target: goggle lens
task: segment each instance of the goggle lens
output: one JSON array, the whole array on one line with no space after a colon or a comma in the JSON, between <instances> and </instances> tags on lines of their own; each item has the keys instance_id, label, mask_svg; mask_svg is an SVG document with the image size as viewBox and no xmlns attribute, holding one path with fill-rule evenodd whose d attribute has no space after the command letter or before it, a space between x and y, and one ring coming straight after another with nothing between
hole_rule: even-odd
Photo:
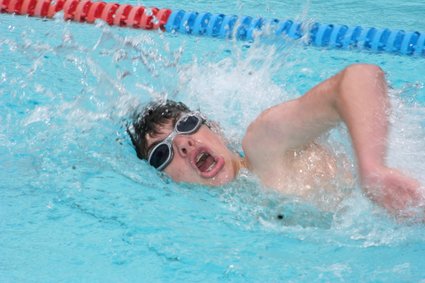
<instances>
[{"instance_id":1,"label":"goggle lens","mask_svg":"<svg viewBox=\"0 0 425 283\"><path fill-rule=\"evenodd\" d=\"M161 144L155 148L155 149L152 153L149 160L150 165L154 167L155 168L157 168L161 166L166 162L170 155L171 154L170 149L168 145L164 143L165 144Z\"/></svg>"},{"instance_id":2,"label":"goggle lens","mask_svg":"<svg viewBox=\"0 0 425 283\"><path fill-rule=\"evenodd\" d=\"M178 123L176 126L177 131L181 133L190 133L196 129L197 129L198 124L199 122L199 118L195 116L187 116L187 117L180 121Z\"/></svg>"}]
</instances>

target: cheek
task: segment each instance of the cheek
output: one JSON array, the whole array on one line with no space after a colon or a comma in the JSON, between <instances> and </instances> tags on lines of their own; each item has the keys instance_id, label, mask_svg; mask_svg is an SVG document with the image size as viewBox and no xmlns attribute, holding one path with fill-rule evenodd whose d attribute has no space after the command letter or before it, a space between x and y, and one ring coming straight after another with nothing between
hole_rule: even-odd
<instances>
[{"instance_id":1,"label":"cheek","mask_svg":"<svg viewBox=\"0 0 425 283\"><path fill-rule=\"evenodd\" d=\"M186 163L179 159L174 158L177 160L173 160L167 167L164 171L167 175L171 177L174 181L180 182L185 181L191 181L193 172L190 169Z\"/></svg>"}]
</instances>

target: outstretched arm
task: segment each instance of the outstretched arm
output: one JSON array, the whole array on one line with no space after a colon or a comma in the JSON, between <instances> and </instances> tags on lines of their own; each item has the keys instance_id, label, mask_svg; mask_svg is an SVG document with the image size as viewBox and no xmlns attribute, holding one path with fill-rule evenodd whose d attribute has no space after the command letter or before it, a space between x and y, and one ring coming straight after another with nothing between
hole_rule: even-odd
<instances>
[{"instance_id":1,"label":"outstretched arm","mask_svg":"<svg viewBox=\"0 0 425 283\"><path fill-rule=\"evenodd\" d=\"M420 185L417 181L406 176L394 169L388 168L385 163L388 126L387 120L389 108L389 103L387 95L387 87L384 75L381 69L377 66L364 64L356 64L348 67L336 75L318 85L299 98L276 106L266 110L248 129L247 137L254 130L255 136L251 135L251 144L265 144L270 148L279 147L282 152L292 149L296 149L304 146L341 121L346 124L350 134L357 159L362 185L369 197L394 214L398 214L410 205L418 205L421 198L419 191ZM262 162L259 160L255 160L255 153L253 162Z\"/></svg>"}]
</instances>

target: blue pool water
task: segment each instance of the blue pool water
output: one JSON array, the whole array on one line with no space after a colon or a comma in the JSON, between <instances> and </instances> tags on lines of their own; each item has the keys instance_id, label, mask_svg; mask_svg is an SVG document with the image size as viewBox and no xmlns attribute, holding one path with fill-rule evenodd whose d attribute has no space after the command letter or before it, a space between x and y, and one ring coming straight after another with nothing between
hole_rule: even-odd
<instances>
[{"instance_id":1,"label":"blue pool water","mask_svg":"<svg viewBox=\"0 0 425 283\"><path fill-rule=\"evenodd\" d=\"M254 43L228 41L109 27L99 23L95 25L65 23L59 18L48 21L27 17L0 14L0 282L360 282L425 282L425 228L424 224L398 223L365 198L359 187L331 212L323 212L306 203L264 190L252 176L244 173L234 182L219 189L174 183L137 159L123 127L130 112L139 104L164 96L183 101L193 108L199 108L211 118L220 122L232 145L237 149L245 128L260 111L269 106L300 95L314 85L351 63L364 62L378 64L386 71L391 87L393 109L388 163L405 170L425 184L425 59L352 51L340 51L305 47L302 43L270 38ZM305 2L263 1L174 1L126 2L134 4L219 13L295 19L307 22L336 23L425 32L425 3L421 1L315 1ZM345 130L341 126L328 137L336 153L347 152L350 168L355 166ZM286 220L277 219L278 214L285 214Z\"/></svg>"}]
</instances>

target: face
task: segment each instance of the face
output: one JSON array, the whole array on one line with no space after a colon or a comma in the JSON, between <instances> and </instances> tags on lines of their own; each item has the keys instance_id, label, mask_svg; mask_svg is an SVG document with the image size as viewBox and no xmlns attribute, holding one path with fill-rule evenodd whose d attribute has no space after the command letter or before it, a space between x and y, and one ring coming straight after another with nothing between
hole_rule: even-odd
<instances>
[{"instance_id":1,"label":"face","mask_svg":"<svg viewBox=\"0 0 425 283\"><path fill-rule=\"evenodd\" d=\"M221 136L210 129L206 125L202 124L196 132L189 134L178 134L173 138L172 146L174 154L172 160L163 170L168 175L175 181L180 182L196 183L213 186L217 186L225 184L233 180L236 176L239 170L241 162L241 158L227 148ZM174 129L171 121L165 125L159 127L159 134L154 136L147 134L146 137L149 150L151 150L153 145L164 140Z\"/></svg>"}]
</instances>

